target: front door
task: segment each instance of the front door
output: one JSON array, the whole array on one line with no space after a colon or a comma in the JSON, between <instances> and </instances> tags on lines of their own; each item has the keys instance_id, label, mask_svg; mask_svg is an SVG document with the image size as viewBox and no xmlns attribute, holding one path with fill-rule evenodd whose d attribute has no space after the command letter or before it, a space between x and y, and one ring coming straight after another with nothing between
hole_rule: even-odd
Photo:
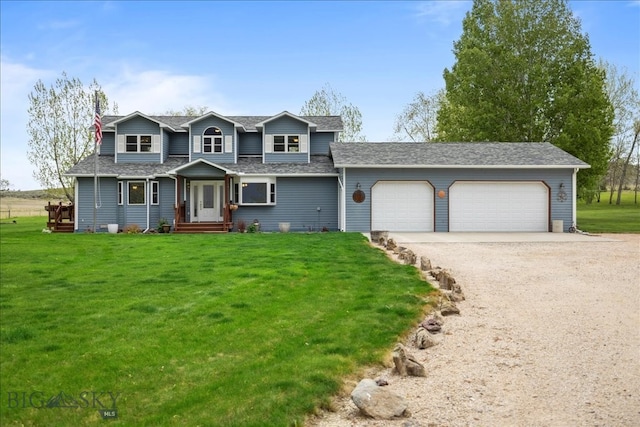
<instances>
[{"instance_id":1,"label":"front door","mask_svg":"<svg viewBox=\"0 0 640 427\"><path fill-rule=\"evenodd\" d=\"M216 222L223 221L224 193L224 181L191 181L191 214L192 222Z\"/></svg>"}]
</instances>

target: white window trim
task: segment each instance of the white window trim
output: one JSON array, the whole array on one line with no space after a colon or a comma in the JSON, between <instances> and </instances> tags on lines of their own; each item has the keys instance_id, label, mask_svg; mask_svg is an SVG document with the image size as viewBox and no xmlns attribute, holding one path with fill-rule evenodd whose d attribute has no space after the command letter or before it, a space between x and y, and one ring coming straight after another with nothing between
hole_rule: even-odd
<instances>
[{"instance_id":1,"label":"white window trim","mask_svg":"<svg viewBox=\"0 0 640 427\"><path fill-rule=\"evenodd\" d=\"M239 186L238 195L238 199L237 203L241 205L248 206L261 206L276 205L277 199L277 183L275 177L243 177L235 184ZM243 184L248 184L253 183L266 184L266 203L245 203L243 200L243 194L242 190ZM271 191L272 185L274 186L274 192ZM273 194L273 201L272 198L272 192Z\"/></svg>"},{"instance_id":2,"label":"white window trim","mask_svg":"<svg viewBox=\"0 0 640 427\"><path fill-rule=\"evenodd\" d=\"M119 181L117 182L118 186L118 205L124 205L124 183L123 181Z\"/></svg>"},{"instance_id":3,"label":"white window trim","mask_svg":"<svg viewBox=\"0 0 640 427\"><path fill-rule=\"evenodd\" d=\"M159 205L160 203L160 192L159 181L151 181L150 184L150 188L151 192L150 195L151 205ZM156 200L154 203L154 193L156 196Z\"/></svg>"},{"instance_id":4,"label":"white window trim","mask_svg":"<svg viewBox=\"0 0 640 427\"><path fill-rule=\"evenodd\" d=\"M306 134L271 134L273 135L268 135L271 146L272 153L278 154L305 153L306 151ZM274 143L276 137L284 137L284 151L276 151L275 148L275 141ZM289 137L298 137L297 149L295 151L291 151L291 147L289 145ZM304 145L302 144L304 140Z\"/></svg>"},{"instance_id":5,"label":"white window trim","mask_svg":"<svg viewBox=\"0 0 640 427\"><path fill-rule=\"evenodd\" d=\"M160 153L160 135L156 134L119 134L118 137L118 145L117 149L118 153L131 154L153 154ZM151 137L150 151L141 151L141 137ZM136 151L127 151L127 141L128 137L136 137Z\"/></svg>"},{"instance_id":6,"label":"white window trim","mask_svg":"<svg viewBox=\"0 0 640 427\"><path fill-rule=\"evenodd\" d=\"M146 182L144 181L140 181L134 180L136 181L128 181L127 184L127 205L134 206L145 206L147 201ZM142 194L143 194L145 201L144 199L142 203L131 203L130 200L130 185L132 184L136 184L140 185L140 183L143 187L143 191Z\"/></svg>"}]
</instances>

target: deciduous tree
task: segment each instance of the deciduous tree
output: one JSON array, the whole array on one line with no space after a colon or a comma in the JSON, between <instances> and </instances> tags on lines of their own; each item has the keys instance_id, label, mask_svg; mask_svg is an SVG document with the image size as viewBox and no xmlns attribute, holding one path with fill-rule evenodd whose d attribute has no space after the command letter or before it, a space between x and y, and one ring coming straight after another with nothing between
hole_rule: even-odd
<instances>
[{"instance_id":1,"label":"deciduous tree","mask_svg":"<svg viewBox=\"0 0 640 427\"><path fill-rule=\"evenodd\" d=\"M320 116L341 115L344 128L339 137L339 142L366 142L366 138L362 133L362 116L358 108L348 102L346 98L340 93L336 93L330 85L326 84L321 90L315 92L313 96L305 103L300 112L300 115L311 116Z\"/></svg>"},{"instance_id":2,"label":"deciduous tree","mask_svg":"<svg viewBox=\"0 0 640 427\"><path fill-rule=\"evenodd\" d=\"M409 140L413 142L429 142L437 140L436 126L437 112L444 96L444 91L440 90L430 95L426 95L421 91L417 93L413 99L396 118L394 126L394 139L401 141Z\"/></svg>"},{"instance_id":3,"label":"deciduous tree","mask_svg":"<svg viewBox=\"0 0 640 427\"><path fill-rule=\"evenodd\" d=\"M607 169L610 156L609 142L613 132L613 109L605 91L605 73L595 64L587 36L582 34L579 20L574 17L565 0L474 0L472 8L463 19L463 34L454 44L455 64L444 72L446 91L445 99L439 111L437 127L439 138L448 141L472 141L525 142L548 141L590 164L592 168L578 173L578 186L583 194L595 188Z\"/></svg>"},{"instance_id":4,"label":"deciduous tree","mask_svg":"<svg viewBox=\"0 0 640 427\"><path fill-rule=\"evenodd\" d=\"M29 101L27 132L29 136L28 147L28 159L36 168L33 174L34 178L46 189L62 188L69 201L74 201L74 178L64 176L64 172L94 151L94 135L91 129L94 122L95 106L94 95L97 91L103 114L108 111L107 105L108 101L100 86L95 80L86 88L78 78L69 78L65 72L49 88L39 79L32 92L28 95Z\"/></svg>"}]
</instances>

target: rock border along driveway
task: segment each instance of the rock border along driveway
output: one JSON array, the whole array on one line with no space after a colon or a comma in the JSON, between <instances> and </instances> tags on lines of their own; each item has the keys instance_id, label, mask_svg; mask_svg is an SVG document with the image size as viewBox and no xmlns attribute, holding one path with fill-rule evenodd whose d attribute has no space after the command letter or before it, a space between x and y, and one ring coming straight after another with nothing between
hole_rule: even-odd
<instances>
[{"instance_id":1,"label":"rock border along driveway","mask_svg":"<svg viewBox=\"0 0 640 427\"><path fill-rule=\"evenodd\" d=\"M335 410L309 420L309 425L322 426L629 426L640 425L640 235L604 235L599 237L542 233L538 236L556 241L536 241L513 235L507 241L491 242L474 241L471 234L466 238L451 236L430 236L441 238L448 237L450 241L421 242L422 238L390 233L390 237L417 254L431 259L433 266L449 269L466 296L466 301L458 303L462 315L447 317L443 329L444 334L439 344L426 350L419 350L406 343L416 357L427 369L427 378L399 377L388 369L367 373L371 378L382 377L388 381L390 390L406 398L412 417L388 421L373 420L360 414L347 395L336 400Z\"/></svg>"}]
</instances>

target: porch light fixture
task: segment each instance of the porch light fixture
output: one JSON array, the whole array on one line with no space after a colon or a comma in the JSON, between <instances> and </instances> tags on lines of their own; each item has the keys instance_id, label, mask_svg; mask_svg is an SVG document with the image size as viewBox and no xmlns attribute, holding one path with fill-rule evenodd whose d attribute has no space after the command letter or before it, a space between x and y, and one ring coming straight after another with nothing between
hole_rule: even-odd
<instances>
[{"instance_id":1,"label":"porch light fixture","mask_svg":"<svg viewBox=\"0 0 640 427\"><path fill-rule=\"evenodd\" d=\"M358 182L357 181L356 188L358 190L362 189L361 188L361 184Z\"/></svg>"},{"instance_id":2,"label":"porch light fixture","mask_svg":"<svg viewBox=\"0 0 640 427\"><path fill-rule=\"evenodd\" d=\"M562 181L559 185L559 189L557 193L557 200L560 202L564 202L567 198L567 194L565 190L565 187L563 182Z\"/></svg>"}]
</instances>

